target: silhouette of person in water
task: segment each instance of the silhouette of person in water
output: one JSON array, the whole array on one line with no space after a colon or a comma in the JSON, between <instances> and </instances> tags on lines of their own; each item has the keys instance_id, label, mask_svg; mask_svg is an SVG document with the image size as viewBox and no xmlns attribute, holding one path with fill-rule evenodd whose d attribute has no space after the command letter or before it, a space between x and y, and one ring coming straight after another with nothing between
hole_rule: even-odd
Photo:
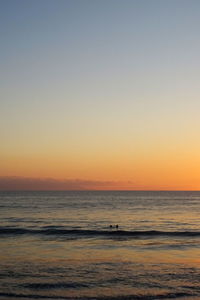
<instances>
[{"instance_id":1,"label":"silhouette of person in water","mask_svg":"<svg viewBox=\"0 0 200 300\"><path fill-rule=\"evenodd\" d=\"M118 224L114 226L116 227L114 228L118 229L119 228ZM108 226L111 228L109 229L113 228L113 225Z\"/></svg>"}]
</instances>

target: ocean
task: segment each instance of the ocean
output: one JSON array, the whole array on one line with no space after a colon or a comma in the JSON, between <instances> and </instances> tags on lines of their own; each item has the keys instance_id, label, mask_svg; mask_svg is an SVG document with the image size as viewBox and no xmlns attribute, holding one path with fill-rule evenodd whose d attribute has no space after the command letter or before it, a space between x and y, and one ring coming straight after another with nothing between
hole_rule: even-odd
<instances>
[{"instance_id":1,"label":"ocean","mask_svg":"<svg viewBox=\"0 0 200 300\"><path fill-rule=\"evenodd\" d=\"M200 299L200 192L119 191L47 191L21 192L0 192L0 299L10 300L15 299L45 299L54 300L75 299L79 300L88 299L102 300L107 299L117 300L122 299Z\"/></svg>"}]
</instances>

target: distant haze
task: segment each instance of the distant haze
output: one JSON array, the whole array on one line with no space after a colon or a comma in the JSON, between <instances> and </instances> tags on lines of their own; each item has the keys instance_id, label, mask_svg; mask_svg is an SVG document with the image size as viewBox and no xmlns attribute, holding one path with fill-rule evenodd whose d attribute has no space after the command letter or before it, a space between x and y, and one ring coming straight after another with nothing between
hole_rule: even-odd
<instances>
[{"instance_id":1,"label":"distant haze","mask_svg":"<svg viewBox=\"0 0 200 300\"><path fill-rule=\"evenodd\" d=\"M4 191L15 190L72 190L111 190L115 189L120 190L124 190L134 188L134 184L130 182L99 181L83 180L78 179L70 180L58 180L51 178L41 178L43 179L35 178L13 177L0 177L0 190Z\"/></svg>"}]
</instances>

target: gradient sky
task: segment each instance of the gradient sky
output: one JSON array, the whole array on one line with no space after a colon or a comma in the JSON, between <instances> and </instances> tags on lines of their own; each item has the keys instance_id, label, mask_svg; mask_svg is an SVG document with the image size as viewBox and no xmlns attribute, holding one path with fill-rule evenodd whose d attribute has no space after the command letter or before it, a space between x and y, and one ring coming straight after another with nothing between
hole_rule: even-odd
<instances>
[{"instance_id":1,"label":"gradient sky","mask_svg":"<svg viewBox=\"0 0 200 300\"><path fill-rule=\"evenodd\" d=\"M107 181L109 187L131 189L200 189L200 0L194 0L129 0L14 0L0 0L0 30L1 34L0 59L0 182L12 178L42 180L52 178L59 182L65 180L69 183L76 179L80 182L91 182L90 188L96 188L96 183L102 182L103 189Z\"/></svg>"}]
</instances>

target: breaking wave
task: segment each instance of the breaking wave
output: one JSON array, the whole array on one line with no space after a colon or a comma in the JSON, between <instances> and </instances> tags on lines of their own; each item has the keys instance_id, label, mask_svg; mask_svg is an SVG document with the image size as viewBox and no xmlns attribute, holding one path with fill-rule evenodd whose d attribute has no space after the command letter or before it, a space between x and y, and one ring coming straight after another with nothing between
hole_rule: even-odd
<instances>
[{"instance_id":1,"label":"breaking wave","mask_svg":"<svg viewBox=\"0 0 200 300\"><path fill-rule=\"evenodd\" d=\"M182 292L176 293L170 293L154 295L144 295L146 296L140 295L136 295L106 296L99 296L91 297L93 296L87 297L77 297L59 296L53 295L49 296L43 295L34 294L30 294L14 293L10 292L8 293L0 293L0 298L2 297L6 298L21 299L47 299L51 300L55 299L62 300L109 300L146 300L167 299L171 299L194 296L194 294L186 293L180 293Z\"/></svg>"},{"instance_id":2,"label":"breaking wave","mask_svg":"<svg viewBox=\"0 0 200 300\"><path fill-rule=\"evenodd\" d=\"M74 229L70 229L50 228L46 228L34 229L14 227L0 227L0 235L22 235L26 234L33 235L63 235L86 236L110 236L139 237L148 237L165 236L174 237L172 236L183 237L200 237L200 231L167 231L151 230L147 230L143 231L139 230L128 231L124 230L96 230Z\"/></svg>"}]
</instances>

